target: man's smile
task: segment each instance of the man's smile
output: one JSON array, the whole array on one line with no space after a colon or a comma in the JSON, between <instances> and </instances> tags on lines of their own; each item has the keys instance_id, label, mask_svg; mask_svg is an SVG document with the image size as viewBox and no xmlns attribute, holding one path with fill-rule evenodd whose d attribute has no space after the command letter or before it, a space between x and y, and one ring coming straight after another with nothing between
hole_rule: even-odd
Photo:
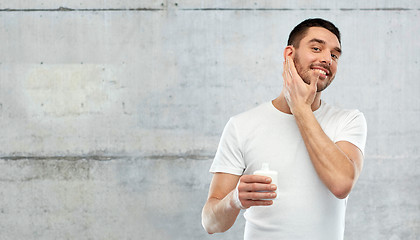
<instances>
[{"instance_id":1,"label":"man's smile","mask_svg":"<svg viewBox=\"0 0 420 240\"><path fill-rule=\"evenodd\" d=\"M330 71L328 69L318 66L315 66L311 67L311 70L320 74L318 75L322 78L328 78L326 77L330 75Z\"/></svg>"}]
</instances>

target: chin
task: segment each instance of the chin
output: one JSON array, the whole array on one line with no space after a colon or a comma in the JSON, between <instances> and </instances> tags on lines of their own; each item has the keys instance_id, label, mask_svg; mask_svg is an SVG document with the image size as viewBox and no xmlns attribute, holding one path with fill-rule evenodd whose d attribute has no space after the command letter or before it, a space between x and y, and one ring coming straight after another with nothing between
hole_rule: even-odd
<instances>
[{"instance_id":1,"label":"chin","mask_svg":"<svg viewBox=\"0 0 420 240\"><path fill-rule=\"evenodd\" d=\"M318 85L317 88L317 92L321 92L328 88L328 87L330 84L330 82L328 82L328 83L324 85L324 84L321 86Z\"/></svg>"}]
</instances>

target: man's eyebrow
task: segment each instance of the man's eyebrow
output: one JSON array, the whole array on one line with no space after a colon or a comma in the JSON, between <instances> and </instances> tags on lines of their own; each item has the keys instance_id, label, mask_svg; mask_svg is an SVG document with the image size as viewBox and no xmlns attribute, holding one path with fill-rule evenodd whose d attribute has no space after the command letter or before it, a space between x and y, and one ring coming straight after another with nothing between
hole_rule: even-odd
<instances>
[{"instance_id":1,"label":"man's eyebrow","mask_svg":"<svg viewBox=\"0 0 420 240\"><path fill-rule=\"evenodd\" d=\"M336 51L340 54L342 54L342 52L341 48L337 47L335 47L334 50Z\"/></svg>"},{"instance_id":2,"label":"man's eyebrow","mask_svg":"<svg viewBox=\"0 0 420 240\"><path fill-rule=\"evenodd\" d=\"M325 46L326 42L325 41L320 39L314 38L310 40L309 43L316 42L322 44L324 44Z\"/></svg>"},{"instance_id":3,"label":"man's eyebrow","mask_svg":"<svg viewBox=\"0 0 420 240\"><path fill-rule=\"evenodd\" d=\"M325 41L321 39L314 38L310 40L309 43L315 42L321 44L325 45L326 43ZM342 52L341 48L337 47L335 47L334 50L341 54Z\"/></svg>"}]
</instances>

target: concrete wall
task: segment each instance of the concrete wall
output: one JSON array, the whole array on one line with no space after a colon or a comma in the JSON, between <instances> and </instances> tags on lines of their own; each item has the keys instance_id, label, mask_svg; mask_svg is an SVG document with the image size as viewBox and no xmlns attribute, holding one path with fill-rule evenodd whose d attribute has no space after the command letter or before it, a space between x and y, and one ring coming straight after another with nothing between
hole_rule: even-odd
<instances>
[{"instance_id":1,"label":"concrete wall","mask_svg":"<svg viewBox=\"0 0 420 240\"><path fill-rule=\"evenodd\" d=\"M364 171L348 202L346 240L420 239L420 124L420 42L420 1L263 1L200 1L196 0L136 1L100 0L82 1L21 0L0 2L0 157L0 239L241 239L244 221L241 216L234 227L224 234L207 235L201 226L201 209L206 199L211 176L208 172L222 130L229 117L276 97L281 89L282 54L288 34L297 23L309 17L322 17L333 21L342 31L343 54L336 79L324 94L325 101L347 108L358 108L366 114L369 130Z\"/></svg>"}]
</instances>

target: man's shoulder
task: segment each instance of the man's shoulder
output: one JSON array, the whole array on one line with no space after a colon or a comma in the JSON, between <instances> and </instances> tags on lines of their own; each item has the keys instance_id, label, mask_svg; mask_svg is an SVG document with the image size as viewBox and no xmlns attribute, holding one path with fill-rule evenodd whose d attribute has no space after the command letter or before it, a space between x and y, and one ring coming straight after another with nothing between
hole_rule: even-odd
<instances>
[{"instance_id":1,"label":"man's shoulder","mask_svg":"<svg viewBox=\"0 0 420 240\"><path fill-rule=\"evenodd\" d=\"M323 109L317 118L321 124L321 125L326 124L325 126L344 126L349 124L352 125L354 124L359 125L366 125L366 121L365 117L363 113L357 109L351 109L339 107L324 103Z\"/></svg>"},{"instance_id":2,"label":"man's shoulder","mask_svg":"<svg viewBox=\"0 0 420 240\"><path fill-rule=\"evenodd\" d=\"M323 102L323 107L321 115L334 117L345 117L352 116L363 115L363 113L357 109L352 109L344 108L326 103L327 102Z\"/></svg>"}]
</instances>

